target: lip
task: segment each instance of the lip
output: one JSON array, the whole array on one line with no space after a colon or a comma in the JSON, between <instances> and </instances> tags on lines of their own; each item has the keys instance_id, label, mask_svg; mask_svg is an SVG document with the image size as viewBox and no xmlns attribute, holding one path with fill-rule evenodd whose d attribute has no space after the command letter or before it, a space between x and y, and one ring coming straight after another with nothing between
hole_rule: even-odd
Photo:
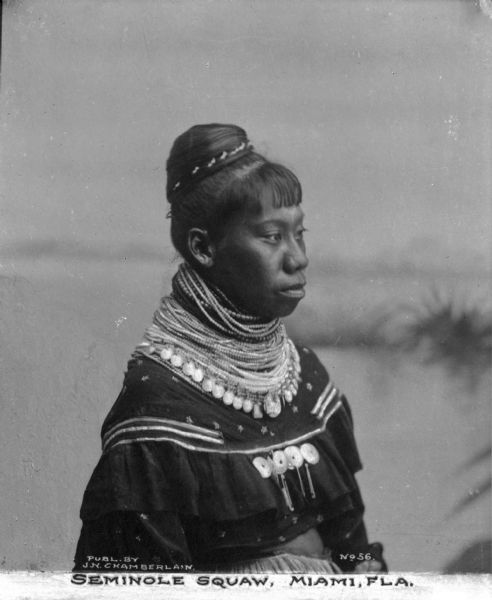
<instances>
[{"instance_id":1,"label":"lip","mask_svg":"<svg viewBox=\"0 0 492 600\"><path fill-rule=\"evenodd\" d=\"M305 295L305 284L299 284L280 290L279 293L283 296L295 299L302 299Z\"/></svg>"}]
</instances>

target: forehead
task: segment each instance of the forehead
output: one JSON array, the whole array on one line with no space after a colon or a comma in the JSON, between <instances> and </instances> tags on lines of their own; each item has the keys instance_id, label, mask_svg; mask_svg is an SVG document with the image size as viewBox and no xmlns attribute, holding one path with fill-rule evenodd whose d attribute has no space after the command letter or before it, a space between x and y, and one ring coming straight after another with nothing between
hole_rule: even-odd
<instances>
[{"instance_id":1,"label":"forehead","mask_svg":"<svg viewBox=\"0 0 492 600\"><path fill-rule=\"evenodd\" d=\"M252 224L261 224L267 222L274 221L297 224L298 222L302 221L304 217L304 213L299 204L297 205L284 206L276 207L274 201L272 194L266 193L259 198L258 205L258 210L254 211L254 213L246 214L245 217L246 221Z\"/></svg>"}]
</instances>

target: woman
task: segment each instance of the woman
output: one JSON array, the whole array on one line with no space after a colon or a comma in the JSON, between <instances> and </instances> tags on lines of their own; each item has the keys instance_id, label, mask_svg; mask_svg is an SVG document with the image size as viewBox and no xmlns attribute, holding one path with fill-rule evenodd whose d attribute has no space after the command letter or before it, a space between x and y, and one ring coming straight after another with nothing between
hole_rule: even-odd
<instances>
[{"instance_id":1,"label":"woman","mask_svg":"<svg viewBox=\"0 0 492 600\"><path fill-rule=\"evenodd\" d=\"M279 318L290 315L304 295L306 258L300 183L291 171L256 154L243 129L232 125L196 125L175 140L167 165L172 241L184 260L173 280L172 295L165 297L129 363L122 391L102 426L103 454L86 489L81 511L83 525L75 559L75 570L127 569L129 563L146 570L192 568L227 572L304 571L335 573L341 569L359 571L384 569L380 543L369 546L362 519L363 505L354 474L361 467L353 435L350 410L345 398L337 389L312 351L294 346Z\"/></svg>"}]
</instances>

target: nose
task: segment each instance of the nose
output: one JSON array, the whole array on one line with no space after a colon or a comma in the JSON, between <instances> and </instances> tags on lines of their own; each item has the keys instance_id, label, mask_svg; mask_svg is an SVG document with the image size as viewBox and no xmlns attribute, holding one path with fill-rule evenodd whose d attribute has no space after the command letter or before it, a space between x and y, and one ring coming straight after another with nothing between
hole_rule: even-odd
<instances>
[{"instance_id":1,"label":"nose","mask_svg":"<svg viewBox=\"0 0 492 600\"><path fill-rule=\"evenodd\" d=\"M309 262L306 253L303 242L301 245L296 239L290 245L286 252L284 260L284 268L287 273L292 274L298 271L301 271L307 268Z\"/></svg>"}]
</instances>

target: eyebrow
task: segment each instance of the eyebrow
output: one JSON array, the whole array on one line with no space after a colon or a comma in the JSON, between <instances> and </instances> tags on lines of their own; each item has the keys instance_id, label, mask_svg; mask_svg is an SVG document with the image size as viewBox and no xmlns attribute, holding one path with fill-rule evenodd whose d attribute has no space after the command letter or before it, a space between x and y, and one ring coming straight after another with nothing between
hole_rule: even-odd
<instances>
[{"instance_id":1,"label":"eyebrow","mask_svg":"<svg viewBox=\"0 0 492 600\"><path fill-rule=\"evenodd\" d=\"M271 219L264 221L260 221L255 224L255 226L267 226L272 225L281 226L290 225L291 223L292 222L281 219ZM295 224L302 223L304 219L304 214L303 214L298 218L297 218L293 221L291 221Z\"/></svg>"}]
</instances>

